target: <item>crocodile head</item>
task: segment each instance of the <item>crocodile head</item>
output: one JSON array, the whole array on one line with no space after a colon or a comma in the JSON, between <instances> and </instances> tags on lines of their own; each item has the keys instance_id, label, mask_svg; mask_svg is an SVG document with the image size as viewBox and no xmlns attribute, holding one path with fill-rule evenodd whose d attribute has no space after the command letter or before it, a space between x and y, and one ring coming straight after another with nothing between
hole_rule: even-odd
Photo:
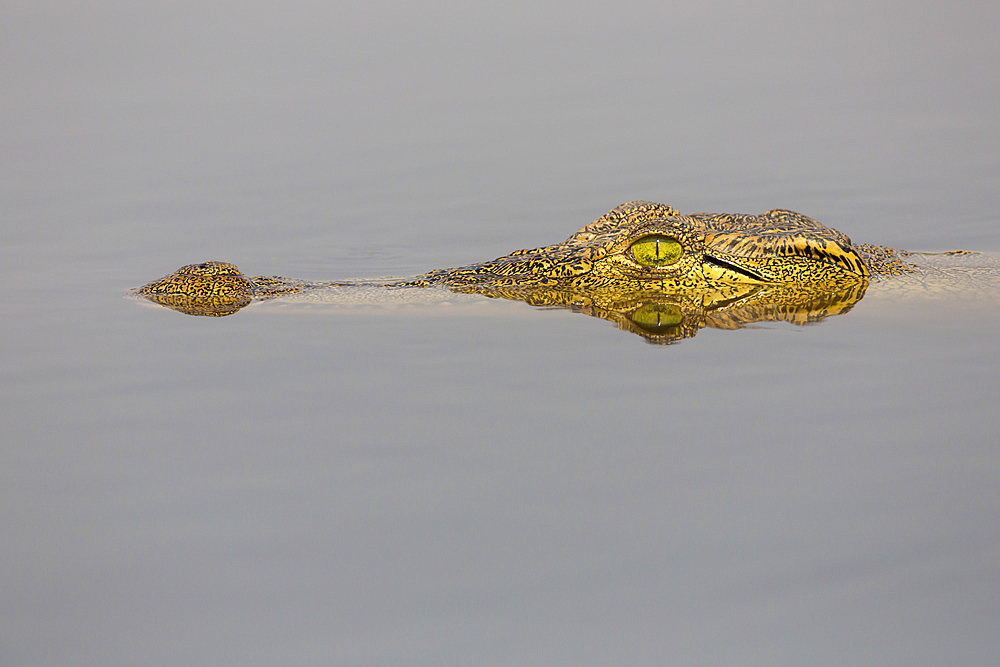
<instances>
[{"instance_id":1,"label":"crocodile head","mask_svg":"<svg viewBox=\"0 0 1000 667\"><path fill-rule=\"evenodd\" d=\"M455 287L559 287L577 290L652 290L682 292L741 284L793 285L813 289L839 289L866 281L870 271L846 235L799 214L779 209L757 216L700 214L682 215L668 205L637 201L619 206L559 244L515 252L488 262L428 273L399 286L442 284Z\"/></svg>"},{"instance_id":2,"label":"crocodile head","mask_svg":"<svg viewBox=\"0 0 1000 667\"><path fill-rule=\"evenodd\" d=\"M722 321L720 313L728 313L724 322L792 318L796 321L837 311L829 303L850 304L860 298L871 274L886 274L907 270L891 249L874 246L853 246L847 236L802 215L782 209L758 215L698 214L682 215L668 205L637 201L619 206L559 244L517 251L492 261L433 271L406 281L367 283L391 288L441 286L454 291L522 301L535 305L581 308L639 331L682 331L692 322ZM247 277L233 264L211 261L184 267L137 290L139 296L191 315L229 315L254 300L321 287L359 287L363 282L308 283L275 277Z\"/></svg>"}]
</instances>

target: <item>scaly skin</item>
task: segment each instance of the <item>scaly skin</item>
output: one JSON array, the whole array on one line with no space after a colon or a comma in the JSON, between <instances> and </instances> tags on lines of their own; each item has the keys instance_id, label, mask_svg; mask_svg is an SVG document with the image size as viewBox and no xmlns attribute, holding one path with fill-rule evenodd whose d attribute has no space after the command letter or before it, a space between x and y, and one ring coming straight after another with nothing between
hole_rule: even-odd
<instances>
[{"instance_id":1,"label":"scaly skin","mask_svg":"<svg viewBox=\"0 0 1000 667\"><path fill-rule=\"evenodd\" d=\"M302 291L303 287L288 281L263 277L248 278L233 264L217 261L210 261L184 266L168 276L139 288L138 293L150 300L191 315L225 316L233 313L250 303L253 298L269 298L280 295Z\"/></svg>"},{"instance_id":2,"label":"scaly skin","mask_svg":"<svg viewBox=\"0 0 1000 667\"><path fill-rule=\"evenodd\" d=\"M862 297L871 279L910 273L914 268L900 258L908 254L880 246L852 244L847 236L808 217L786 210L772 210L760 215L696 214L682 215L668 205L637 201L620 205L559 244L515 252L494 260L456 268L432 271L408 280L377 283L308 283L276 277L246 277L232 264L215 261L186 266L137 290L145 298L186 313L200 315L229 315L252 301L315 289L380 285L387 289L442 286L453 291L523 301L535 305L563 307L611 320L653 342L671 342L703 327L736 328L750 322L782 320L801 324L844 312Z\"/></svg>"},{"instance_id":3,"label":"scaly skin","mask_svg":"<svg viewBox=\"0 0 1000 667\"><path fill-rule=\"evenodd\" d=\"M477 286L562 287L574 290L640 290L689 291L746 283L842 288L867 280L872 275L893 275L908 270L891 250L877 246L854 247L845 235L803 215L785 210L773 210L761 215L696 214L682 215L668 205L638 201L624 204L583 228L561 244L515 252L492 261L458 268L433 271L399 286ZM684 249L679 259L668 265L650 267L637 261L632 249L635 242L654 235L676 239Z\"/></svg>"}]
</instances>

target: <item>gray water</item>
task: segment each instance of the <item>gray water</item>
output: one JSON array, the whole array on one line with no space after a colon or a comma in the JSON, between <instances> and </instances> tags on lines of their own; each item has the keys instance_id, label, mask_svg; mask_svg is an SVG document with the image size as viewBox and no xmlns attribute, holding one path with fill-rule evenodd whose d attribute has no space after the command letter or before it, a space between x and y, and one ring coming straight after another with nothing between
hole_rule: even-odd
<instances>
[{"instance_id":1,"label":"gray water","mask_svg":"<svg viewBox=\"0 0 1000 667\"><path fill-rule=\"evenodd\" d=\"M771 4L635 3L352 3L339 6L200 3L35 2L4 6L0 23L0 282L0 434L0 660L8 665L351 664L994 664L1000 652L1000 435L996 300L864 298L851 312L810 327L768 322L737 331L707 329L675 346L654 347L600 319L485 299L473 309L361 310L250 308L228 318L195 318L121 298L126 291L190 262L224 258L255 274L279 273L308 280L409 275L558 241L622 201L652 198L686 211L799 210L860 240L916 249L1000 250L999 11L995 3Z\"/></svg>"}]
</instances>

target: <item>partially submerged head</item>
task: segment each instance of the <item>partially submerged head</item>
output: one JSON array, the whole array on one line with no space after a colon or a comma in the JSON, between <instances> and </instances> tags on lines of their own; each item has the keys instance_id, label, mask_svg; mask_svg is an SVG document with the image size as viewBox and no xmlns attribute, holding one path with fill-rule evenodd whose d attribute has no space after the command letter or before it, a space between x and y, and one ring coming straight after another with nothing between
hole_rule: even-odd
<instances>
[{"instance_id":1,"label":"partially submerged head","mask_svg":"<svg viewBox=\"0 0 1000 667\"><path fill-rule=\"evenodd\" d=\"M680 295L705 303L713 295L747 287L781 288L784 292L825 293L867 284L871 269L847 236L803 215L776 209L760 215L680 214L668 205L637 201L623 204L578 231L563 243L515 252L495 260L427 273L412 280L389 284L393 287L441 285L462 291L533 301L533 297L547 290L607 300L641 292ZM186 266L137 290L140 296L183 312L201 315L229 315L252 301L326 284L289 281L282 278L245 277L235 265L215 260ZM640 317L663 319L662 311L638 311Z\"/></svg>"},{"instance_id":2,"label":"partially submerged head","mask_svg":"<svg viewBox=\"0 0 1000 667\"><path fill-rule=\"evenodd\" d=\"M798 213L776 210L757 216L695 214L682 215L667 205L638 201L622 204L559 244L516 252L489 262L427 274L408 284L444 284L453 286L552 287L597 290L659 290L676 293L738 284L792 285L813 288L840 288L866 281L868 269L846 236Z\"/></svg>"},{"instance_id":3,"label":"partially submerged head","mask_svg":"<svg viewBox=\"0 0 1000 667\"><path fill-rule=\"evenodd\" d=\"M187 265L160 279L152 282L138 289L138 294L154 302L191 315L223 316L231 314L248 304L257 293L257 285L232 264L219 261L207 261L201 263Z\"/></svg>"},{"instance_id":4,"label":"partially submerged head","mask_svg":"<svg viewBox=\"0 0 1000 667\"><path fill-rule=\"evenodd\" d=\"M254 283L243 274L234 264L218 261L207 261L200 263L187 265L160 279L152 282L139 289L137 293L145 295L229 296L240 295L253 296L255 287Z\"/></svg>"}]
</instances>

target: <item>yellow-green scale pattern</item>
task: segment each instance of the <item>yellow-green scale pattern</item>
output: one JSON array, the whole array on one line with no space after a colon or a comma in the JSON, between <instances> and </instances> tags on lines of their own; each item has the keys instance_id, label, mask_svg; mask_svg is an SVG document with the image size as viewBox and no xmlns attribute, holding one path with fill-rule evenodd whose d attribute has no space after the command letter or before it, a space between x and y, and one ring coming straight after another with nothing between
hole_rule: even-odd
<instances>
[{"instance_id":1,"label":"yellow-green scale pattern","mask_svg":"<svg viewBox=\"0 0 1000 667\"><path fill-rule=\"evenodd\" d=\"M757 285L780 286L785 290L842 290L866 283L871 277L897 275L911 270L895 251L881 246L854 246L847 236L797 212L775 209L760 215L707 214L682 215L669 205L635 200L619 206L577 231L563 243L516 251L494 260L451 269L435 270L409 280L383 283L392 288L441 285L460 291L529 299L530 292L599 295L602 300L629 293L693 294L700 291L719 294L736 286ZM229 314L254 299L262 299L332 284L304 283L276 277L246 277L231 263L212 261L189 265L137 290L145 298L194 314ZM351 287L348 281L335 286Z\"/></svg>"},{"instance_id":2,"label":"yellow-green scale pattern","mask_svg":"<svg viewBox=\"0 0 1000 667\"><path fill-rule=\"evenodd\" d=\"M846 235L798 213L777 208L760 215L704 214L682 215L668 205L639 201L619 206L559 244L517 251L491 261L457 268L433 271L395 286L422 286L438 284L454 287L479 286L541 288L565 287L577 290L630 290L651 289L681 291L745 282L820 287L841 288L865 281L872 275L895 275L908 269L892 250L873 245L857 250Z\"/></svg>"}]
</instances>

